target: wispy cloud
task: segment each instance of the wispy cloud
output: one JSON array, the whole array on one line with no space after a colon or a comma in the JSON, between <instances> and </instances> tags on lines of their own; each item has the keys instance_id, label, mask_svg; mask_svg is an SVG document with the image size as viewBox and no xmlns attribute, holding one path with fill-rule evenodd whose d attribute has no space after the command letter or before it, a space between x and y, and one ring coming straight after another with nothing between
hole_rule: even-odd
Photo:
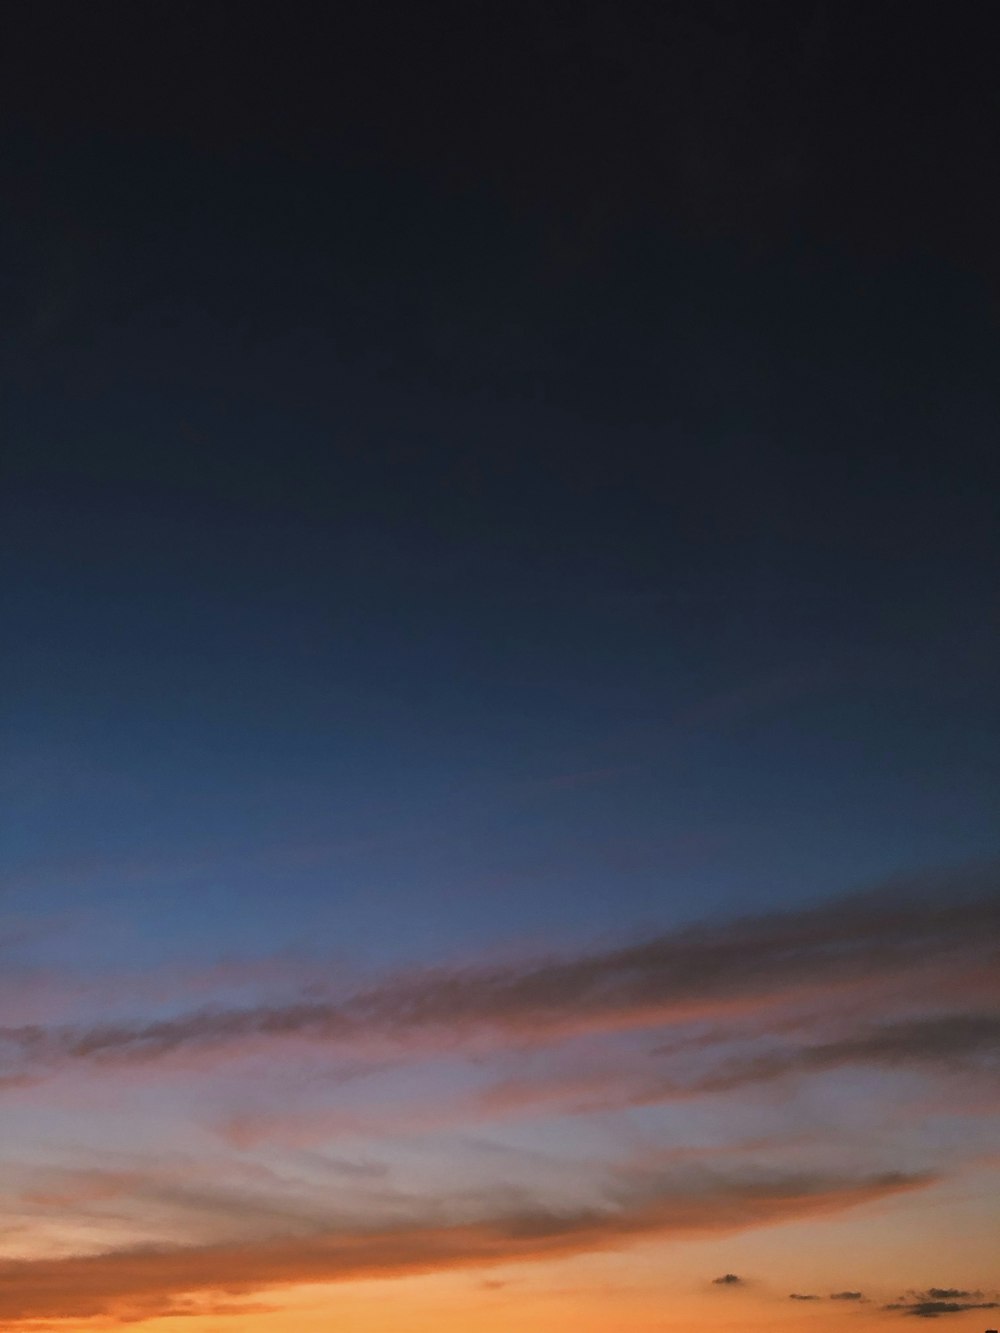
<instances>
[{"instance_id":1,"label":"wispy cloud","mask_svg":"<svg viewBox=\"0 0 1000 1333\"><path fill-rule=\"evenodd\" d=\"M191 1051L223 1051L296 1038L347 1047L373 1043L438 1047L484 1037L498 1042L548 1040L575 1033L639 1028L721 1014L749 1014L826 995L878 993L880 987L915 1000L934 981L937 994L994 1003L1000 994L1000 895L995 892L919 904L860 897L817 908L675 931L627 947L502 965L431 968L397 977L345 996L192 1011L167 1019L73 1026L25 1026L0 1029L0 1051L6 1048L9 1073L68 1062L148 1063ZM887 1033L871 1033L844 1043L802 1049L789 1058L793 1063L834 1064L867 1059L942 1058L948 1043L992 1041L988 1015ZM766 1061L753 1071L730 1071L733 1078L774 1077Z\"/></svg>"},{"instance_id":2,"label":"wispy cloud","mask_svg":"<svg viewBox=\"0 0 1000 1333\"><path fill-rule=\"evenodd\" d=\"M476 1099L480 1109L496 1113L536 1109L547 1105L574 1112L649 1104L735 1090L784 1077L824 1072L854 1065L885 1068L938 1065L954 1070L973 1067L976 1061L1000 1055L1000 1013L959 1013L870 1026L859 1032L833 1041L789 1046L760 1055L729 1057L706 1072L687 1076L650 1070L651 1060L645 1056L630 1069L619 1067L560 1077L507 1080L481 1092ZM727 1031L715 1035L716 1044L723 1047L741 1034ZM670 1047L667 1055L684 1057L684 1048ZM660 1070L671 1071L671 1059L660 1063Z\"/></svg>"},{"instance_id":3,"label":"wispy cloud","mask_svg":"<svg viewBox=\"0 0 1000 1333\"><path fill-rule=\"evenodd\" d=\"M890 1067L927 1064L960 1067L979 1057L1000 1054L1000 1013L957 1013L872 1026L858 1033L834 1041L798 1046L749 1059L732 1060L719 1071L703 1078L696 1086L701 1091L725 1090L798 1073L819 1072L855 1065Z\"/></svg>"},{"instance_id":4,"label":"wispy cloud","mask_svg":"<svg viewBox=\"0 0 1000 1333\"><path fill-rule=\"evenodd\" d=\"M495 1081L473 1093L391 1109L330 1109L251 1111L229 1117L221 1128L224 1137L241 1148L271 1138L298 1144L367 1133L407 1134L459 1124L543 1115L590 1114L729 1093L761 1083L831 1071L850 1066L887 1069L936 1066L947 1072L984 1070L991 1075L1000 1047L1000 1015L956 1014L875 1026L835 1041L793 1046L758 1056L726 1057L707 1072L686 1075L683 1068L688 1053L682 1043L670 1049L671 1058L657 1061L641 1051L622 1058L541 1072L533 1064L524 1074ZM715 1034L718 1046L731 1046L734 1032ZM701 1037L691 1044L712 1051Z\"/></svg>"},{"instance_id":5,"label":"wispy cloud","mask_svg":"<svg viewBox=\"0 0 1000 1333\"><path fill-rule=\"evenodd\" d=\"M749 1180L703 1179L697 1187L662 1178L619 1196L611 1207L557 1210L529 1205L488 1216L450 1222L416 1220L383 1228L337 1227L293 1237L242 1243L164 1248L130 1247L93 1255L0 1261L0 1317L10 1325L101 1316L122 1320L150 1319L185 1310L244 1313L240 1299L294 1284L323 1283L537 1261L620 1247L653 1235L692 1236L729 1233L837 1212L931 1183L927 1176L898 1174L858 1179L840 1179L817 1175L759 1177Z\"/></svg>"}]
</instances>

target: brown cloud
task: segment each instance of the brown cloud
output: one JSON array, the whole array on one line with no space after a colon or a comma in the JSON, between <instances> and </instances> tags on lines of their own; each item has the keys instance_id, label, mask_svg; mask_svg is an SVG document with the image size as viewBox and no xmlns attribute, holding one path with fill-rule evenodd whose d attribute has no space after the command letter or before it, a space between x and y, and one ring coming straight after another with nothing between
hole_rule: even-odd
<instances>
[{"instance_id":1,"label":"brown cloud","mask_svg":"<svg viewBox=\"0 0 1000 1333\"><path fill-rule=\"evenodd\" d=\"M121 1249L97 1255L0 1261L0 1317L10 1325L101 1316L124 1320L142 1320L179 1312L245 1312L238 1299L291 1285L401 1276L443 1270L549 1259L622 1246L647 1236L721 1234L835 1212L931 1183L927 1176L886 1175L857 1181L815 1176L761 1178L751 1181L712 1181L708 1186L680 1188L676 1180L642 1188L615 1208L557 1212L534 1207L487 1219L449 1224L413 1224L366 1230L332 1229L294 1238L194 1247Z\"/></svg>"},{"instance_id":2,"label":"brown cloud","mask_svg":"<svg viewBox=\"0 0 1000 1333\"><path fill-rule=\"evenodd\" d=\"M545 1038L577 1032L646 1026L727 1012L750 1012L835 991L853 995L891 983L897 996L907 983L919 994L933 981L937 992L997 996L1000 895L993 891L987 896L902 904L868 896L818 908L675 931L629 947L510 965L428 969L390 980L342 998L195 1011L170 1019L98 1025L83 1029L30 1027L0 1029L0 1048L8 1046L12 1074L69 1061L145 1063L179 1054L240 1049L245 1043L300 1038L345 1045L371 1043L444 1044L482 1034L505 1039ZM864 1049L827 1051L824 1059L864 1058Z\"/></svg>"}]
</instances>

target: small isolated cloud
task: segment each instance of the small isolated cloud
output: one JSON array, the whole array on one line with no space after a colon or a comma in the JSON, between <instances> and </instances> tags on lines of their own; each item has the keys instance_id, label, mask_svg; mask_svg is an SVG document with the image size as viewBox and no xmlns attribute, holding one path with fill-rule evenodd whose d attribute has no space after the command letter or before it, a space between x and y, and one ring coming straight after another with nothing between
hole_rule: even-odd
<instances>
[{"instance_id":1,"label":"small isolated cloud","mask_svg":"<svg viewBox=\"0 0 1000 1333\"><path fill-rule=\"evenodd\" d=\"M815 1301L821 1298L814 1294L790 1293L789 1299L797 1301Z\"/></svg>"},{"instance_id":2,"label":"small isolated cloud","mask_svg":"<svg viewBox=\"0 0 1000 1333\"><path fill-rule=\"evenodd\" d=\"M713 1280L713 1285L721 1285L726 1286L743 1285L745 1280L736 1274L731 1273L727 1273Z\"/></svg>"},{"instance_id":3,"label":"small isolated cloud","mask_svg":"<svg viewBox=\"0 0 1000 1333\"><path fill-rule=\"evenodd\" d=\"M829 1299L843 1301L860 1301L864 1300L863 1292L846 1290L840 1292L830 1293Z\"/></svg>"}]
</instances>

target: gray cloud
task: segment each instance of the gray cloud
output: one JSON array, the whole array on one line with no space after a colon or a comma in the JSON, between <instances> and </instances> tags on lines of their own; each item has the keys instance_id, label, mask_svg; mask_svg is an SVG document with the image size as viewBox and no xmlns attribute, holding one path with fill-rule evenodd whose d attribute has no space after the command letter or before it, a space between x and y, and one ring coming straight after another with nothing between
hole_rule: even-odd
<instances>
[{"instance_id":1,"label":"gray cloud","mask_svg":"<svg viewBox=\"0 0 1000 1333\"><path fill-rule=\"evenodd\" d=\"M0 1051L6 1045L12 1072L69 1061L144 1063L194 1049L224 1050L248 1041L298 1037L343 1044L383 1041L441 1044L463 1034L484 1033L517 1040L591 1030L641 1026L724 1011L747 1013L787 1000L911 977L925 989L929 975L956 988L997 988L990 970L1000 937L1000 896L992 886L989 894L963 895L961 878L940 901L898 902L875 896L860 897L817 908L678 930L628 947L499 966L435 968L411 973L341 998L193 1011L175 1018L69 1028L27 1027L0 1029ZM996 1039L996 1019L974 1015L887 1033L877 1029L851 1041L806 1048L729 1071L731 1082L775 1077L793 1067L820 1068L857 1060L943 1059L963 1043L966 1050Z\"/></svg>"},{"instance_id":2,"label":"gray cloud","mask_svg":"<svg viewBox=\"0 0 1000 1333\"><path fill-rule=\"evenodd\" d=\"M883 1309L918 1318L932 1318L978 1310L991 1310L1000 1308L1000 1301L984 1298L984 1292L950 1287L930 1287L925 1290L908 1292L897 1301L883 1306Z\"/></svg>"},{"instance_id":3,"label":"gray cloud","mask_svg":"<svg viewBox=\"0 0 1000 1333\"><path fill-rule=\"evenodd\" d=\"M806 1045L732 1064L718 1074L705 1079L700 1086L704 1090L722 1090L748 1083L765 1081L793 1073L820 1072L860 1064L887 1066L918 1064L957 1065L980 1056L1000 1053L1000 1013L958 1013L902 1021L874 1026L850 1037L820 1044Z\"/></svg>"},{"instance_id":4,"label":"gray cloud","mask_svg":"<svg viewBox=\"0 0 1000 1333\"><path fill-rule=\"evenodd\" d=\"M926 1300L912 1302L892 1303L882 1307L889 1311L898 1311L910 1316L924 1318L933 1318L945 1315L962 1313L974 1310L992 1310L1000 1308L1000 1302L962 1302Z\"/></svg>"},{"instance_id":5,"label":"gray cloud","mask_svg":"<svg viewBox=\"0 0 1000 1333\"><path fill-rule=\"evenodd\" d=\"M1000 1013L976 1012L938 1015L868 1026L846 1038L787 1047L756 1056L733 1058L704 1074L685 1078L646 1077L629 1082L618 1075L606 1095L599 1090L581 1101L577 1109L586 1110L613 1104L642 1105L706 1094L724 1093L790 1076L827 1072L854 1065L888 1068L931 1065L954 1070L976 1068L978 1062L1000 1056ZM539 1085L535 1095L553 1100L554 1090ZM677 1046L661 1048L656 1053L677 1054ZM722 1033L715 1039L721 1041L734 1034ZM525 1096L530 1097L531 1089L526 1087Z\"/></svg>"},{"instance_id":6,"label":"gray cloud","mask_svg":"<svg viewBox=\"0 0 1000 1333\"><path fill-rule=\"evenodd\" d=\"M684 1076L649 1074L647 1059L637 1071L616 1067L606 1072L589 1070L583 1075L566 1074L539 1078L510 1079L487 1088L476 1098L476 1108L487 1114L509 1114L556 1106L565 1112L585 1112L651 1104L709 1094L724 1093L785 1077L822 1073L853 1065L889 1068L932 1065L948 1070L975 1069L981 1061L1000 1056L1000 1013L956 1013L869 1026L852 1035L832 1041L790 1046L753 1057L733 1057L705 1074ZM738 1034L724 1031L659 1048L655 1053L668 1056L666 1068L713 1044L722 1044Z\"/></svg>"},{"instance_id":7,"label":"gray cloud","mask_svg":"<svg viewBox=\"0 0 1000 1333\"><path fill-rule=\"evenodd\" d=\"M834 1293L830 1293L827 1299L835 1301L865 1301L862 1293L858 1291L842 1291ZM823 1298L815 1294L790 1293L789 1299L797 1301L817 1301Z\"/></svg>"}]
</instances>

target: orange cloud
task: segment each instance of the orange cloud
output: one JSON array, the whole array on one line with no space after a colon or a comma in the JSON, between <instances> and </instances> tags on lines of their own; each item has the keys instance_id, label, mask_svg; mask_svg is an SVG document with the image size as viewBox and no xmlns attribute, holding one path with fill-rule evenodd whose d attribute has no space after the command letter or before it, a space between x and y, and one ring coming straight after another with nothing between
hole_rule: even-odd
<instances>
[{"instance_id":1,"label":"orange cloud","mask_svg":"<svg viewBox=\"0 0 1000 1333\"><path fill-rule=\"evenodd\" d=\"M549 1259L621 1247L642 1238L723 1234L836 1212L931 1183L929 1176L889 1175L852 1181L806 1175L746 1181L712 1182L706 1189L660 1182L613 1209L558 1212L533 1207L487 1219L446 1224L420 1223L366 1230L331 1229L295 1238L190 1247L120 1249L100 1254L0 1262L0 1317L10 1326L42 1320L67 1320L100 1317L138 1321L175 1314L246 1312L239 1299L284 1287L390 1277Z\"/></svg>"}]
</instances>

